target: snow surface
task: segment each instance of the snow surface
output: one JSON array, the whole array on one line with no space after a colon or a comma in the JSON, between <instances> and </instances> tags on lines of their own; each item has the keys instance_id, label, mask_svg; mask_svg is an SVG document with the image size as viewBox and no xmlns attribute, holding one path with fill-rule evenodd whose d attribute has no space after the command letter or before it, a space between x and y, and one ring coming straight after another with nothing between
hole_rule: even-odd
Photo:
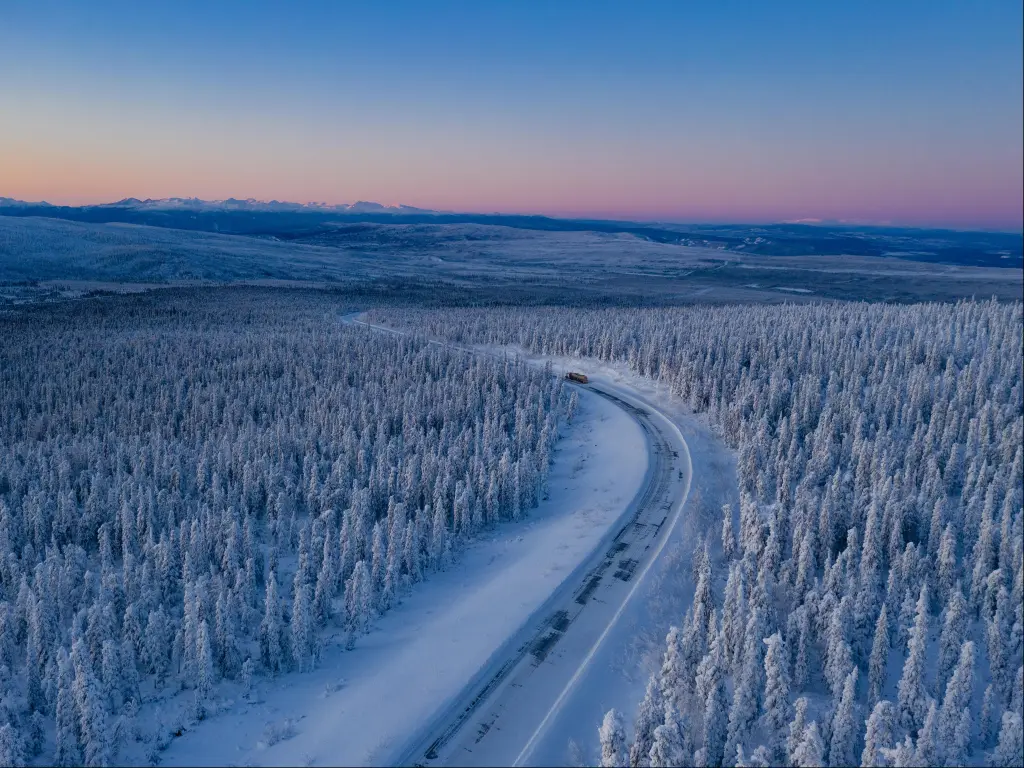
<instances>
[{"instance_id":1,"label":"snow surface","mask_svg":"<svg viewBox=\"0 0 1024 768\"><path fill-rule=\"evenodd\" d=\"M328 638L320 666L312 673L286 675L276 681L259 681L255 703L245 700L234 685L223 685L220 713L185 730L160 757L164 765L231 764L274 765L320 764L377 765L390 763L411 734L456 695L521 626L527 623L548 597L580 562L584 561L622 515L642 483L647 467L647 453L642 430L619 408L592 393L581 391L579 415L560 441L549 482L550 496L522 522L504 525L466 549L453 569L431 577L381 620L353 651L344 651L341 631Z\"/></svg>"}]
</instances>

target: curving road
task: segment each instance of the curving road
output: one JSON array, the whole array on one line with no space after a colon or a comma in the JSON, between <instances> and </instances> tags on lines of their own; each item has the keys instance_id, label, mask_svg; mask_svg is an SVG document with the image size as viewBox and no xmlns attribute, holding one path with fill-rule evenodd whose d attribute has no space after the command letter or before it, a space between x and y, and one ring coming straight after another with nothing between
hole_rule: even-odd
<instances>
[{"instance_id":1,"label":"curving road","mask_svg":"<svg viewBox=\"0 0 1024 768\"><path fill-rule=\"evenodd\" d=\"M692 469L688 448L678 428L664 415L632 393L597 379L586 385L573 384L609 400L627 412L643 429L650 456L643 486L595 553L569 576L528 623L500 649L463 691L417 734L413 734L398 763L404 766L530 766L536 749L587 674L603 674L592 662L663 548L688 496ZM356 314L344 316L343 321L361 324L384 332L399 332L359 321ZM476 354L481 351L437 342L445 346Z\"/></svg>"}]
</instances>

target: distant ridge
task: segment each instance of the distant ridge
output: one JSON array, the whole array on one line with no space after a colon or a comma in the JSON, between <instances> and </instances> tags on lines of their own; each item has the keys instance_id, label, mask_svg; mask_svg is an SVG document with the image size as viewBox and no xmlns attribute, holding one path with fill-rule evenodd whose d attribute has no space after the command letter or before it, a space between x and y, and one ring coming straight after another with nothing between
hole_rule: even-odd
<instances>
[{"instance_id":1,"label":"distant ridge","mask_svg":"<svg viewBox=\"0 0 1024 768\"><path fill-rule=\"evenodd\" d=\"M229 198L209 201L194 197L176 197L141 200L132 196L115 202L69 207L107 209L112 208L142 210L248 211L259 212L291 212L352 213L431 214L438 213L438 211L399 204L389 205L371 201L359 201L349 204L330 205L321 202L298 203L285 201ZM0 207L16 208L37 207L55 207L46 202L28 202L0 196Z\"/></svg>"},{"instance_id":2,"label":"distant ridge","mask_svg":"<svg viewBox=\"0 0 1024 768\"><path fill-rule=\"evenodd\" d=\"M28 202L6 197L0 196L0 208L4 207L13 208L44 207L52 207L50 203L44 201L34 202Z\"/></svg>"}]
</instances>

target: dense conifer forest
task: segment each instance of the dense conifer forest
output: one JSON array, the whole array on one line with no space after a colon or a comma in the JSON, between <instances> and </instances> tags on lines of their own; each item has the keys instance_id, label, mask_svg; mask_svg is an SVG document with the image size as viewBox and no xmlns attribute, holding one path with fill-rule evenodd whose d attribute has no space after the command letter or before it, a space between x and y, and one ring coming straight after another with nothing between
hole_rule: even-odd
<instances>
[{"instance_id":1,"label":"dense conifer forest","mask_svg":"<svg viewBox=\"0 0 1024 768\"><path fill-rule=\"evenodd\" d=\"M0 320L0 668L0 765L36 761L66 765L114 764L125 741L151 738L134 723L141 705L188 688L197 720L219 679L252 680L316 666L324 627L342 628L350 646L417 582L448 566L480 531L527 514L543 494L553 447L570 399L557 379L519 363L469 355L417 340L339 323L340 303L330 294L235 290L89 300L15 314ZM168 736L158 733L149 747L154 763Z\"/></svg>"},{"instance_id":2,"label":"dense conifer forest","mask_svg":"<svg viewBox=\"0 0 1024 768\"><path fill-rule=\"evenodd\" d=\"M652 677L629 730L615 710L600 724L601 760L607 766L749 765L848 766L1019 765L1022 755L1024 603L1024 410L1022 406L1022 304L966 301L953 304L841 304L633 310L380 310L377 320L465 344L514 345L531 352L619 363L659 383L711 422L737 454L741 503L724 509L717 534L694 547L694 600L667 635L661 669Z\"/></svg>"}]
</instances>

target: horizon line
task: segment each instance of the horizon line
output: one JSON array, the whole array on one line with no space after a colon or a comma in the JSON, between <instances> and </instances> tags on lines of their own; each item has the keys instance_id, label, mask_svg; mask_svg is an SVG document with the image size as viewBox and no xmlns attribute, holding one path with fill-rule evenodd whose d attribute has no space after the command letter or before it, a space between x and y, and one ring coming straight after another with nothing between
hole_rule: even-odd
<instances>
[{"instance_id":1,"label":"horizon line","mask_svg":"<svg viewBox=\"0 0 1024 768\"><path fill-rule=\"evenodd\" d=\"M33 201L0 195L0 200L8 200L25 207L42 206L57 208L79 209L103 207L116 208L119 203L131 201L145 202L177 201L216 204L230 201L246 203L309 206L313 208L309 213L316 213L315 207L334 208L350 207L361 204L371 204L394 209L405 208L414 209L417 213L390 213L397 217L413 215L462 216L535 217L566 221L595 221L644 224L649 225L663 224L681 226L774 226L789 225L819 227L936 230L956 232L983 232L1024 235L1024 222L1003 225L989 224L959 225L944 223L902 223L891 220L876 221L859 219L813 217L763 218L688 218L684 216L643 215L639 217L605 212L585 213L557 213L541 211L463 210L441 209L401 203L383 203L367 199L358 199L351 202L328 202L320 200L299 201L276 198L268 199L232 196L211 199L194 196L140 197L130 195L108 202L54 203L44 200ZM350 213L346 215L365 215L371 212Z\"/></svg>"}]
</instances>

